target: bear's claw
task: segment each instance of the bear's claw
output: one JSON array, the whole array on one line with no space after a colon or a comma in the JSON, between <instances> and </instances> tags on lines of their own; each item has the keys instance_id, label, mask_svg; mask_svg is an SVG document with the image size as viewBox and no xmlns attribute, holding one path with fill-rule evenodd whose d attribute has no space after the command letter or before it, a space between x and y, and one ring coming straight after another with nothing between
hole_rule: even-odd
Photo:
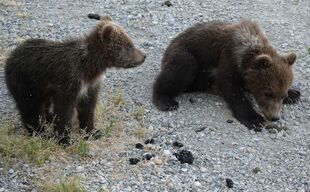
<instances>
[{"instance_id":1,"label":"bear's claw","mask_svg":"<svg viewBox=\"0 0 310 192\"><path fill-rule=\"evenodd\" d=\"M257 113L251 113L253 114L248 114L244 116L237 118L237 120L248 128L248 129L253 130L256 132L261 132L265 122L266 122L263 116L262 116Z\"/></svg>"},{"instance_id":2,"label":"bear's claw","mask_svg":"<svg viewBox=\"0 0 310 192\"><path fill-rule=\"evenodd\" d=\"M283 100L283 104L294 104L300 101L301 94L300 91L299 91L295 89L290 89L288 92L288 96Z\"/></svg>"}]
</instances>

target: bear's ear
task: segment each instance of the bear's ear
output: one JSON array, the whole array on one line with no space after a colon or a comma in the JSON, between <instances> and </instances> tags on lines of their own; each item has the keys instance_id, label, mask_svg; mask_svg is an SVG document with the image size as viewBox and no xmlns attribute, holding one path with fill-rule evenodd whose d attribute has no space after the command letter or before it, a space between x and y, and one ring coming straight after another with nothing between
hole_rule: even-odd
<instances>
[{"instance_id":1,"label":"bear's ear","mask_svg":"<svg viewBox=\"0 0 310 192\"><path fill-rule=\"evenodd\" d=\"M292 65L296 62L297 58L297 54L293 52L288 54L287 54L283 56L283 57L288 64L291 65Z\"/></svg>"},{"instance_id":2,"label":"bear's ear","mask_svg":"<svg viewBox=\"0 0 310 192\"><path fill-rule=\"evenodd\" d=\"M108 15L104 16L102 16L101 15L100 20L105 21L114 21L111 19L113 18Z\"/></svg>"},{"instance_id":3,"label":"bear's ear","mask_svg":"<svg viewBox=\"0 0 310 192\"><path fill-rule=\"evenodd\" d=\"M254 65L253 67L258 70L263 69L265 69L271 66L271 64L272 60L270 56L266 54L262 54L260 55L259 55L255 58Z\"/></svg>"},{"instance_id":4,"label":"bear's ear","mask_svg":"<svg viewBox=\"0 0 310 192\"><path fill-rule=\"evenodd\" d=\"M103 27L99 30L99 33L98 31L101 40L104 41L106 39L110 39L116 31L117 30L115 26L111 25L107 25Z\"/></svg>"}]
</instances>

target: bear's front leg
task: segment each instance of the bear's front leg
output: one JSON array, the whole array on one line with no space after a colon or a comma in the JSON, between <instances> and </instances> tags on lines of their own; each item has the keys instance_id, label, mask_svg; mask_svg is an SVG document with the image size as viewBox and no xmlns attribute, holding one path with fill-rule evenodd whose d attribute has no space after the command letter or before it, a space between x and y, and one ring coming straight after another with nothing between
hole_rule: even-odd
<instances>
[{"instance_id":1,"label":"bear's front leg","mask_svg":"<svg viewBox=\"0 0 310 192\"><path fill-rule=\"evenodd\" d=\"M250 100L246 97L245 92L243 88L243 83L240 75L236 71L234 75L234 73L227 74L227 73L222 74L218 74L217 81L217 85L224 99L228 104L232 111L234 116L240 123L244 124L247 128L252 129L256 131L261 131L261 127L265 124L265 120L262 115L261 115L254 109L252 104Z\"/></svg>"},{"instance_id":2,"label":"bear's front leg","mask_svg":"<svg viewBox=\"0 0 310 192\"><path fill-rule=\"evenodd\" d=\"M88 135L84 138L87 139L91 136L97 139L101 137L99 130L96 130L94 126L94 122L95 110L97 102L99 87L90 87L88 91L87 96L79 99L78 106L77 108L80 127L81 131L85 130L87 134Z\"/></svg>"},{"instance_id":3,"label":"bear's front leg","mask_svg":"<svg viewBox=\"0 0 310 192\"><path fill-rule=\"evenodd\" d=\"M74 109L76 106L76 97L70 97L62 96L58 95L60 96L55 97L54 101L55 119L55 125L54 130L56 135L59 140L59 143L65 146L66 146L70 145L70 142L69 131L71 127L72 119L74 113Z\"/></svg>"},{"instance_id":4,"label":"bear's front leg","mask_svg":"<svg viewBox=\"0 0 310 192\"><path fill-rule=\"evenodd\" d=\"M288 96L283 100L283 104L294 104L300 101L301 94L300 91L297 90L293 88L292 88L288 90Z\"/></svg>"}]
</instances>

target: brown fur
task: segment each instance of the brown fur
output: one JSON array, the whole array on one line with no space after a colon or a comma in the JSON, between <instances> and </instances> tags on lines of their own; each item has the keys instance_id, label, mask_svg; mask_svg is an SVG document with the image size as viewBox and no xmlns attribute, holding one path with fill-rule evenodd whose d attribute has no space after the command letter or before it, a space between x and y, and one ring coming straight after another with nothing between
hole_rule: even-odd
<instances>
[{"instance_id":1,"label":"brown fur","mask_svg":"<svg viewBox=\"0 0 310 192\"><path fill-rule=\"evenodd\" d=\"M239 121L244 124L249 128L258 127L263 124L265 120L259 113L254 110L253 105L247 97L245 93L247 91L253 95L265 117L269 120L278 120L283 101L288 103L296 102L300 96L299 92L290 88L293 81L293 73L292 66L296 60L296 53L285 55L279 54L272 46L269 42L264 32L256 23L249 21L244 21L237 24L232 24L219 21L212 21L198 24L184 31L175 38L168 47L163 57L161 71L154 84L153 99L154 104L161 110L172 110L178 108L178 103L173 99L182 92L191 91L205 91L215 84Z\"/></svg>"},{"instance_id":2,"label":"brown fur","mask_svg":"<svg viewBox=\"0 0 310 192\"><path fill-rule=\"evenodd\" d=\"M80 127L83 131L85 128L87 133L92 133L94 129L94 110L96 105L101 77L107 68L115 67L120 68L129 68L137 66L143 63L146 55L134 47L132 40L122 27L113 22L111 17L104 15L100 20L95 29L83 38L72 39L58 42L41 39L31 39L26 41L15 49L6 61L5 74L6 84L16 103L24 125L30 134L43 131L41 122L52 120L48 116L51 107L55 118L55 132L60 138L60 142L65 144L69 142L68 131L66 127L70 128L74 109L77 109Z\"/></svg>"}]
</instances>

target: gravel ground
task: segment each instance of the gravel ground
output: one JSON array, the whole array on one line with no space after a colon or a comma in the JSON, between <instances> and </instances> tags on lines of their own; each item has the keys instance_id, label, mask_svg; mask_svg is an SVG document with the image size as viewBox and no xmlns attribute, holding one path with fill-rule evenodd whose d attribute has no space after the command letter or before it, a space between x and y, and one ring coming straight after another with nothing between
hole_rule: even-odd
<instances>
[{"instance_id":1,"label":"gravel ground","mask_svg":"<svg viewBox=\"0 0 310 192\"><path fill-rule=\"evenodd\" d=\"M77 175L81 176L81 183L89 192L105 188L111 191L253 191L287 191L310 192L310 58L307 52L310 42L310 0L265 0L249 1L221 0L174 0L171 7L162 6L163 1L147 0L91 0L85 1L61 0L45 1L40 0L26 1L0 0L0 47L2 53L12 49L23 39L34 37L53 39L61 39L86 33L96 22L88 19L86 15L91 12L110 15L127 30L134 40L148 55L146 62L138 68L127 70L109 70L103 86L101 99L105 100L108 96L104 90L124 91L128 104L125 110L129 111L138 106L143 106L147 109L144 117L146 126L152 133L155 143L147 146L143 149L136 149L131 145L115 150L105 149L95 154L96 158L84 162L72 157L69 163L49 161L40 167L35 167L22 162L14 166L7 172L0 166L0 191L38 191L35 184L38 177L43 180L58 174L57 178ZM251 132L234 119L223 100L218 96L207 94L189 94L179 97L180 107L178 111L164 113L155 109L150 102L152 82L159 70L161 57L170 40L177 34L195 23L215 19L237 22L242 19L250 19L258 21L264 28L275 47L284 52L294 50L300 55L295 68L296 75L295 84L302 92L302 100L299 104L284 107L282 119L278 124L287 126L289 130L275 131L264 130L260 133ZM16 117L13 103L8 95L4 84L2 67L0 67L0 113L2 122ZM190 150L195 158L193 164L181 164L173 154L183 149ZM135 165L129 165L129 158L136 157L140 158L146 153L152 153L157 156L149 161L145 160ZM175 140L185 145L181 148L173 146ZM228 188L226 179L233 180L233 188ZM228 118L234 122L227 123Z\"/></svg>"}]
</instances>

